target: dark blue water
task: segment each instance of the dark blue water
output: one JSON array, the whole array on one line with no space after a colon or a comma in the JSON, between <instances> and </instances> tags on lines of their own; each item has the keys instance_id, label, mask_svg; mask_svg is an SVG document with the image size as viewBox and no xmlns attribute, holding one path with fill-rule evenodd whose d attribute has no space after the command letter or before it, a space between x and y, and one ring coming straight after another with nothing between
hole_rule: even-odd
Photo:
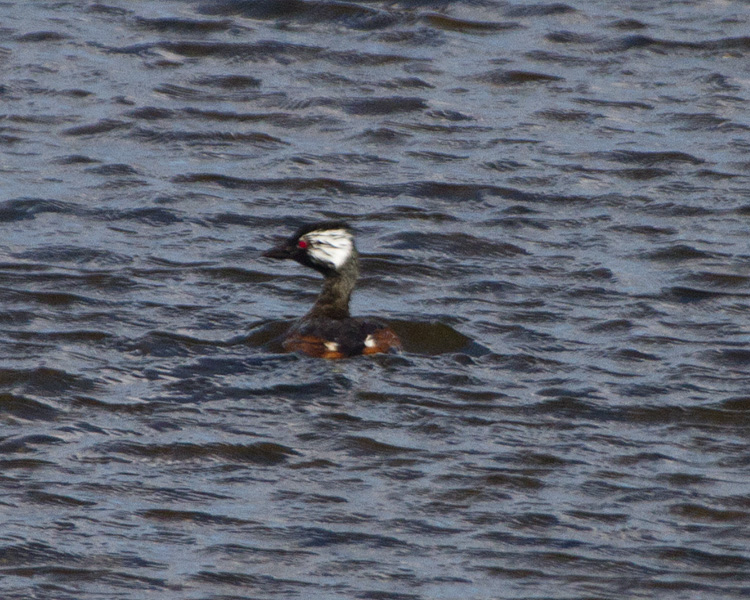
<instances>
[{"instance_id":1,"label":"dark blue water","mask_svg":"<svg viewBox=\"0 0 750 600\"><path fill-rule=\"evenodd\" d=\"M0 597L62 600L297 598L427 599L743 598L750 594L750 394L750 253L747 239L750 214L750 17L740 2L595 3L238 1L145 2L5 2L0 9L0 170L3 184L0 200ZM347 219L357 231L363 270L352 311L388 320L404 341L403 353L332 362L283 353L276 339L313 301L321 283L315 272L261 258L261 252L301 223L328 218Z\"/></svg>"}]
</instances>

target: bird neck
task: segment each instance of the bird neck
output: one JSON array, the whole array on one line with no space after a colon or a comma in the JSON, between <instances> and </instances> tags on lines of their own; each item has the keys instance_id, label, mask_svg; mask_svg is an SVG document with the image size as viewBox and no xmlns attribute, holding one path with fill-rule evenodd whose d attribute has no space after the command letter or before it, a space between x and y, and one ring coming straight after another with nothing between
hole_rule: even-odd
<instances>
[{"instance_id":1,"label":"bird neck","mask_svg":"<svg viewBox=\"0 0 750 600\"><path fill-rule=\"evenodd\" d=\"M326 274L321 292L307 316L314 317L325 317L337 319L342 319L350 316L349 307L350 298L356 283L358 275L358 258L355 253L339 270Z\"/></svg>"}]
</instances>

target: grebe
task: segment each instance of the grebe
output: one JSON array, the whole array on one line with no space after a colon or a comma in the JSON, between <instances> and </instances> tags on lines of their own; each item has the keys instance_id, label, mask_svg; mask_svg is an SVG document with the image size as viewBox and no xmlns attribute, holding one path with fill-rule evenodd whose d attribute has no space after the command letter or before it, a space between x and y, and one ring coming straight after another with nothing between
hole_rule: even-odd
<instances>
[{"instance_id":1,"label":"grebe","mask_svg":"<svg viewBox=\"0 0 750 600\"><path fill-rule=\"evenodd\" d=\"M312 309L292 327L283 343L284 350L301 352L314 357L333 359L386 352L392 349L400 349L401 345L398 336L380 321L350 317L349 303L359 272L359 261L352 230L345 222L327 221L303 226L283 243L263 253L263 256L276 259L291 259L316 270L324 276L323 288Z\"/></svg>"}]
</instances>

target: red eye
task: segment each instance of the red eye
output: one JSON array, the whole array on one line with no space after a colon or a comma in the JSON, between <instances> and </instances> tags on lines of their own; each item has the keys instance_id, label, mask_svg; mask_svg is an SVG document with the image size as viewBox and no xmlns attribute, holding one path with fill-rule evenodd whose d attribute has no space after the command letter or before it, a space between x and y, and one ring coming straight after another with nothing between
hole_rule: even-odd
<instances>
[{"instance_id":1,"label":"red eye","mask_svg":"<svg viewBox=\"0 0 750 600\"><path fill-rule=\"evenodd\" d=\"M299 239L297 244L298 248L303 249L307 248L308 247L308 243L304 240L303 239Z\"/></svg>"}]
</instances>

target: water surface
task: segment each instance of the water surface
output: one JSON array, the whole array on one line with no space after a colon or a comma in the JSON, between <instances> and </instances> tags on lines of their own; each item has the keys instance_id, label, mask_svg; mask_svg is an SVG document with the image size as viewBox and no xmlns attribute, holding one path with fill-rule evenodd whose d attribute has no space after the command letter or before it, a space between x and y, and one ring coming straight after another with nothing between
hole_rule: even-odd
<instances>
[{"instance_id":1,"label":"water surface","mask_svg":"<svg viewBox=\"0 0 750 600\"><path fill-rule=\"evenodd\" d=\"M5 2L2 7L0 153L3 187L0 203L0 457L3 505L0 539L0 588L3 598L138 599L318 598L322 599L741 598L750 594L749 536L750 308L748 17L737 2L592 3L240 1L144 2ZM403 354L329 362L282 353L276 338L312 303L321 281L305 268L260 259L261 251L305 221L346 218L357 229L363 272L352 310L388 319L404 340Z\"/></svg>"}]
</instances>

